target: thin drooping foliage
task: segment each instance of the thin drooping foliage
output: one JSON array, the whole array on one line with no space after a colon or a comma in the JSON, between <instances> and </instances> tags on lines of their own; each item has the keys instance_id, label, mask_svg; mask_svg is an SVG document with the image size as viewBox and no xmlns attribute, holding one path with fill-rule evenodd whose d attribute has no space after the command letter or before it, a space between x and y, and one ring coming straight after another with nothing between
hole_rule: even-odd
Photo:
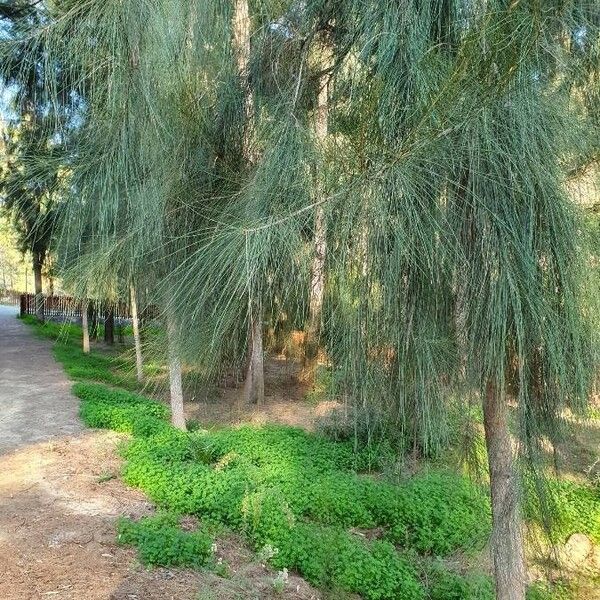
<instances>
[{"instance_id":1,"label":"thin drooping foliage","mask_svg":"<svg viewBox=\"0 0 600 600\"><path fill-rule=\"evenodd\" d=\"M581 177L598 167L600 15L593 1L372 0L249 1L247 5L250 36L242 69L236 39L238 2L153 0L57 1L46 3L43 27L34 24L23 34L32 54L40 48L62 68L45 71L45 89L58 97L67 81L78 123L70 137L70 197L59 235L64 267L73 275L115 287L132 279L168 317L179 360L199 366L208 378L232 369L241 373L248 353L248 332L305 330L310 321L316 239L324 249L318 340L333 382L331 393L352 409L356 441L371 444L390 438L401 448L434 454L446 441L448 408L454 402L482 401L490 466L495 533L494 554L499 598L522 598L524 591L517 486L509 421L526 465L535 465L545 439L558 440L564 408L582 411L595 375L597 339L593 321L599 281L589 277L589 251L579 208L569 195ZM326 128L314 127L323 103L323 85L327 86Z\"/></svg>"}]
</instances>

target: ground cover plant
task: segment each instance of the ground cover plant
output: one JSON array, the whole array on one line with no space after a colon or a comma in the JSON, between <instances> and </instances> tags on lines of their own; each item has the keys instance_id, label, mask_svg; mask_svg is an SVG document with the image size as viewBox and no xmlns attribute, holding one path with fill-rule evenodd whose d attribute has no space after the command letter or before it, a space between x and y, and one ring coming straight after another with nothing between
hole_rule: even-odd
<instances>
[{"instance_id":1,"label":"ground cover plant","mask_svg":"<svg viewBox=\"0 0 600 600\"><path fill-rule=\"evenodd\" d=\"M244 532L256 549L273 547L272 566L297 570L313 584L359 593L366 598L425 598L418 555L447 555L459 549L465 551L480 549L489 534L489 510L485 494L467 481L451 473L430 471L397 486L360 473L361 457L354 454L351 443L333 442L295 428L276 426L225 428L215 431L181 432L168 424L164 406L142 396L92 383L76 383L73 392L82 399L81 414L88 426L108 428L133 434L133 440L124 449L124 479L129 484L143 489L160 508L179 514L193 514ZM182 543L173 533L171 523L164 539ZM145 554L143 560L151 560L152 554ZM377 539L369 540L369 530ZM138 537L126 537L135 543ZM142 546L153 544L144 540Z\"/></svg>"},{"instance_id":2,"label":"ground cover plant","mask_svg":"<svg viewBox=\"0 0 600 600\"><path fill-rule=\"evenodd\" d=\"M143 518L136 522L129 519L121 519L117 525L119 543L136 545L139 552L140 560L146 565L175 566L191 566L196 567L204 565L211 555L212 540L209 535L202 531L185 532L181 530L178 516L172 514L164 513L156 516Z\"/></svg>"}]
</instances>

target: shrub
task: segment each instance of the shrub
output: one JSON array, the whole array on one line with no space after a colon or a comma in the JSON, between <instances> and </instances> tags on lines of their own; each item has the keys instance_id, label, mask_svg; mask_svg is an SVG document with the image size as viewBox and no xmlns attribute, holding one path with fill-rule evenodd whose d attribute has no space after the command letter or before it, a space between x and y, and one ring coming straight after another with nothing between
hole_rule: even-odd
<instances>
[{"instance_id":1,"label":"shrub","mask_svg":"<svg viewBox=\"0 0 600 600\"><path fill-rule=\"evenodd\" d=\"M172 566L191 566L196 567L204 565L212 555L212 539L202 531L185 532L180 529L178 516L166 513L151 517L146 517L136 521L128 519L120 519L117 527L119 543L137 546L141 562L147 565Z\"/></svg>"}]
</instances>

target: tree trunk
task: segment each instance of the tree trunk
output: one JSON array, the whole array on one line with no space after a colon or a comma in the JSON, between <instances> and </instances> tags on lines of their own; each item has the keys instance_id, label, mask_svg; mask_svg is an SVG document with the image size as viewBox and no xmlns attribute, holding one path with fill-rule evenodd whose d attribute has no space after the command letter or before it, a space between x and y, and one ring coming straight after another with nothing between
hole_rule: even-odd
<instances>
[{"instance_id":1,"label":"tree trunk","mask_svg":"<svg viewBox=\"0 0 600 600\"><path fill-rule=\"evenodd\" d=\"M243 129L243 146L242 151L245 159L248 164L253 163L252 144L252 133L253 99L252 92L250 88L249 69L250 53L251 49L250 44L250 21L248 0L235 0L232 25L233 35L233 44L238 68L238 72L244 95L244 107L245 117Z\"/></svg>"},{"instance_id":2,"label":"tree trunk","mask_svg":"<svg viewBox=\"0 0 600 600\"><path fill-rule=\"evenodd\" d=\"M98 312L95 303L92 302L88 304L88 318L90 325L90 338L95 341L98 339Z\"/></svg>"},{"instance_id":3,"label":"tree trunk","mask_svg":"<svg viewBox=\"0 0 600 600\"><path fill-rule=\"evenodd\" d=\"M260 309L257 309L252 316L252 322L250 328L250 343L248 363L246 378L244 386L244 399L247 404L253 404L262 405L264 401L264 367L263 352L262 321Z\"/></svg>"},{"instance_id":4,"label":"tree trunk","mask_svg":"<svg viewBox=\"0 0 600 600\"><path fill-rule=\"evenodd\" d=\"M179 355L177 342L178 338L177 328L173 317L169 316L167 322L168 352L170 383L170 391L171 421L173 426L184 431L186 430L186 425L184 411L181 363Z\"/></svg>"},{"instance_id":5,"label":"tree trunk","mask_svg":"<svg viewBox=\"0 0 600 600\"><path fill-rule=\"evenodd\" d=\"M244 113L243 144L242 151L246 164L249 168L256 160L253 151L253 117L254 107L249 75L251 20L250 20L248 0L235 0L232 24L233 44L237 62L239 76L244 95ZM247 403L263 404L264 398L264 374L262 324L262 311L259 304L250 310L251 324L249 331L249 351L247 372L244 387L244 398Z\"/></svg>"},{"instance_id":6,"label":"tree trunk","mask_svg":"<svg viewBox=\"0 0 600 600\"><path fill-rule=\"evenodd\" d=\"M309 314L305 342L305 370L312 374L316 365L321 324L323 300L325 283L325 264L327 245L325 212L322 205L318 205L315 210L314 253L311 274L311 282L309 304ZM322 152L328 135L329 99L329 81L330 75L328 70L331 66L333 57L331 44L327 38L327 32L323 32L320 46L320 66L322 73L319 83L319 88L315 118L315 137ZM319 175L317 173L316 177L318 190Z\"/></svg>"},{"instance_id":7,"label":"tree trunk","mask_svg":"<svg viewBox=\"0 0 600 600\"><path fill-rule=\"evenodd\" d=\"M105 313L104 330L104 339L105 343L112 345L114 344L114 309L111 307L106 309Z\"/></svg>"},{"instance_id":8,"label":"tree trunk","mask_svg":"<svg viewBox=\"0 0 600 600\"><path fill-rule=\"evenodd\" d=\"M324 210L322 206L317 206L315 214L314 254L311 273L311 286L310 291L308 324L305 342L305 366L312 370L317 357L321 324L325 277L326 239L326 230Z\"/></svg>"},{"instance_id":9,"label":"tree trunk","mask_svg":"<svg viewBox=\"0 0 600 600\"><path fill-rule=\"evenodd\" d=\"M499 393L497 388L491 381L487 386L483 405L485 434L489 466L493 529L491 540L491 551L494 571L497 600L525 600L526 578L523 545L522 526L519 503L519 496L514 463L514 450L508 425L508 408L504 395Z\"/></svg>"},{"instance_id":10,"label":"tree trunk","mask_svg":"<svg viewBox=\"0 0 600 600\"><path fill-rule=\"evenodd\" d=\"M35 284L35 310L36 316L40 321L44 321L44 303L42 283L42 277L43 257L38 253L34 253L33 258L34 286Z\"/></svg>"},{"instance_id":11,"label":"tree trunk","mask_svg":"<svg viewBox=\"0 0 600 600\"><path fill-rule=\"evenodd\" d=\"M139 321L136 292L132 283L130 287L131 305L132 323L136 360L136 373L138 382L142 383L144 378L143 373L143 358L142 354Z\"/></svg>"},{"instance_id":12,"label":"tree trunk","mask_svg":"<svg viewBox=\"0 0 600 600\"><path fill-rule=\"evenodd\" d=\"M81 307L82 329L82 348L84 353L90 353L90 340L88 324L88 301L83 301Z\"/></svg>"}]
</instances>

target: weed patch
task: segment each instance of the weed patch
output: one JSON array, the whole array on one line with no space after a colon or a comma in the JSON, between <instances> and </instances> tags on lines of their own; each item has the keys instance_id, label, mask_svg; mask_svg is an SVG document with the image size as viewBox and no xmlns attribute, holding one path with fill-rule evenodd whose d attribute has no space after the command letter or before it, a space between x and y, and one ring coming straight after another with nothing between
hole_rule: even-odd
<instances>
[{"instance_id":1,"label":"weed patch","mask_svg":"<svg viewBox=\"0 0 600 600\"><path fill-rule=\"evenodd\" d=\"M81 414L87 425L131 433L134 437L124 450L124 480L141 489L163 510L176 514L193 514L243 532L257 550L271 546L270 564L279 569L296 569L314 585L358 593L370 600L425 598L417 553L443 555L459 550L479 549L489 534L489 511L485 495L466 480L450 473L431 471L397 486L359 473L362 462L349 443L333 442L299 429L277 426L226 428L215 431L182 432L169 426L167 408L140 395L91 383L76 383L73 392L82 399ZM144 562L174 560L173 556L159 557L153 543L162 528L166 529L161 543L187 548L176 535L177 525L162 518L149 524L139 538L145 547ZM381 528L383 538L372 541L356 533L356 529ZM134 533L122 524L121 535L133 540Z\"/></svg>"},{"instance_id":2,"label":"weed patch","mask_svg":"<svg viewBox=\"0 0 600 600\"><path fill-rule=\"evenodd\" d=\"M156 516L143 518L138 521L124 518L120 519L117 527L119 543L137 546L141 562L147 565L168 567L175 566L184 566L199 567L205 565L212 555L212 539L202 531L185 532L181 530L178 515L164 513Z\"/></svg>"}]
</instances>

